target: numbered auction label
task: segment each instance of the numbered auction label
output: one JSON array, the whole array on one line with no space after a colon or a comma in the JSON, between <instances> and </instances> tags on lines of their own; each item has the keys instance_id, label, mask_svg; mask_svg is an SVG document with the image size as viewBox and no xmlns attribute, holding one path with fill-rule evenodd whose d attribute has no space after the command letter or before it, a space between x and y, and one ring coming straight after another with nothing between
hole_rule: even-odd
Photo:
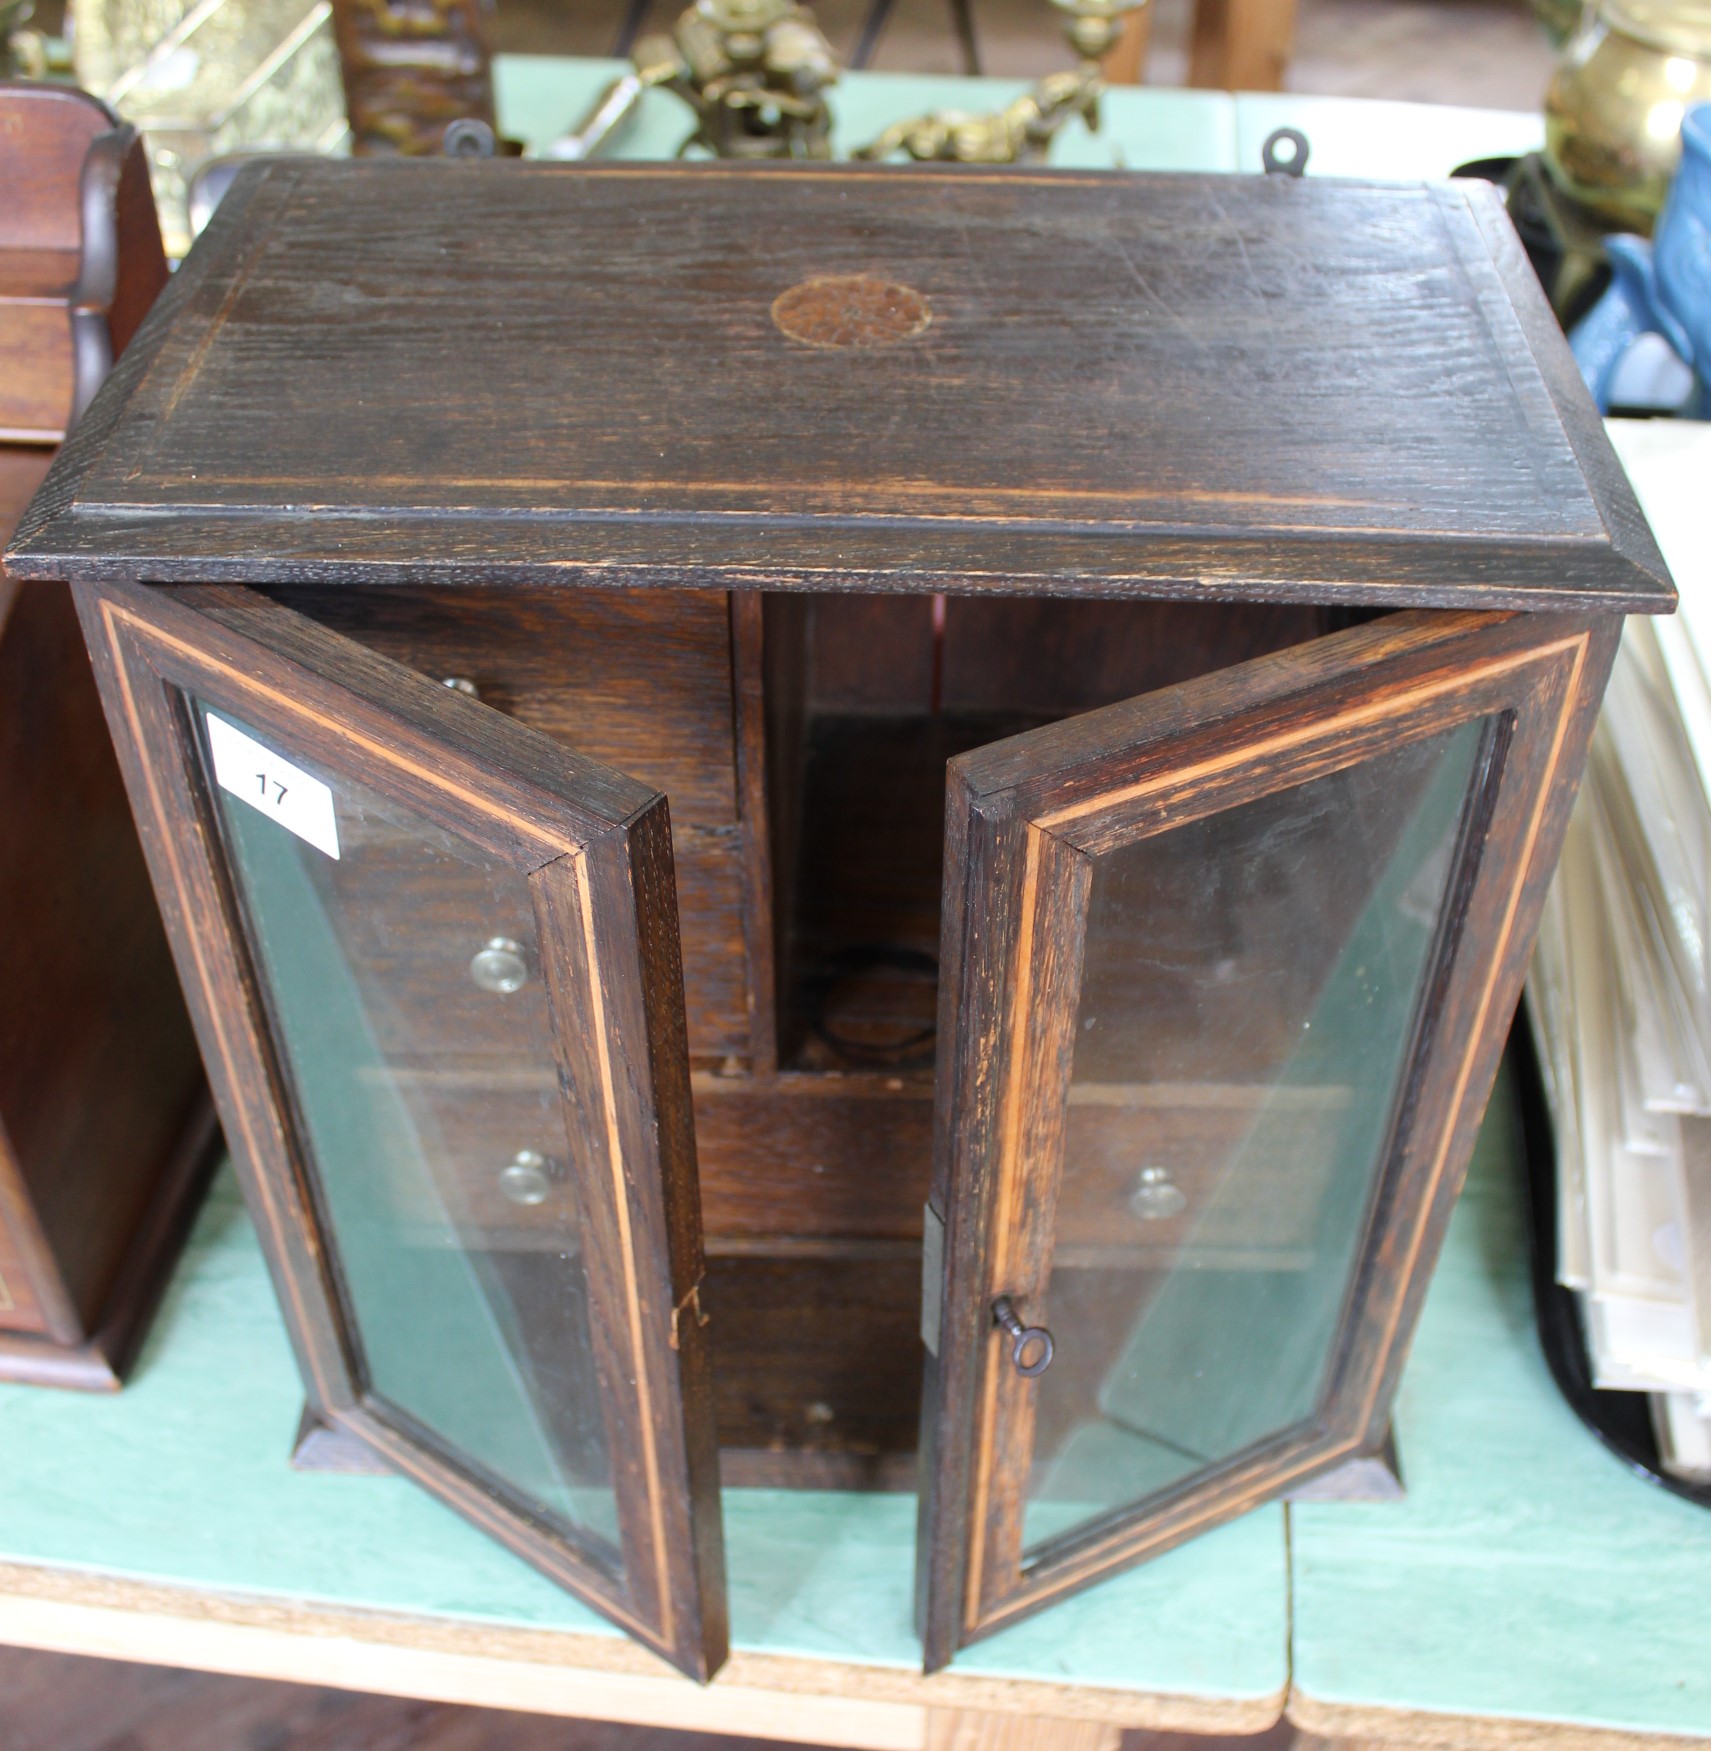
<instances>
[{"instance_id":1,"label":"numbered auction label","mask_svg":"<svg viewBox=\"0 0 1711 1751\"><path fill-rule=\"evenodd\" d=\"M206 720L215 776L221 787L334 859L340 857L333 797L329 787L235 727L208 712Z\"/></svg>"}]
</instances>

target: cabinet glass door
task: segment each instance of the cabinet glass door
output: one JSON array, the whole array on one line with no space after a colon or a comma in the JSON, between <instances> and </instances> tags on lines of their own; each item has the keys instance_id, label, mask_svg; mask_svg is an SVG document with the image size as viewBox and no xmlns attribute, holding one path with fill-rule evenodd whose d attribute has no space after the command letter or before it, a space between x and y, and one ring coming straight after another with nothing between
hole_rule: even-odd
<instances>
[{"instance_id":1,"label":"cabinet glass door","mask_svg":"<svg viewBox=\"0 0 1711 1751\"><path fill-rule=\"evenodd\" d=\"M724 1598L708 1356L698 1307L701 1249L669 828L665 798L246 591L109 589L83 604L118 705L134 782L199 1017L223 1116L261 1227L317 1413L360 1438L683 1668L707 1677L724 1656Z\"/></svg>"},{"instance_id":2,"label":"cabinet glass door","mask_svg":"<svg viewBox=\"0 0 1711 1751\"><path fill-rule=\"evenodd\" d=\"M1538 898L1585 733L1575 714L1601 687L1607 652L1584 630L1553 621L1401 616L994 745L952 762L947 834L941 1085L925 1308L923 1611L930 1668L967 1642L1326 1470L1381 1439L1394 1376L1514 1004Z\"/></svg>"}]
</instances>

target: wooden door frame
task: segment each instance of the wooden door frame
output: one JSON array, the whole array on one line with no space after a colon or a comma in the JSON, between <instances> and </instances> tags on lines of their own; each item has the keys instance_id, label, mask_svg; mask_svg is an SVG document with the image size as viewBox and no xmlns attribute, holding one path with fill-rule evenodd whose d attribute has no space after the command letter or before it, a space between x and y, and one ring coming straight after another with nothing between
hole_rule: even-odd
<instances>
[{"instance_id":1,"label":"wooden door frame","mask_svg":"<svg viewBox=\"0 0 1711 1751\"><path fill-rule=\"evenodd\" d=\"M111 583L76 587L79 611L215 1096L315 1413L358 1439L689 1675L705 1681L724 1661L728 1636L710 1357L698 1300L703 1263L669 816L661 795L238 586L163 588ZM470 1472L379 1412L362 1387L289 1091L205 778L186 696L238 716L310 762L350 773L512 867L529 883L564 1089L587 1090L600 1122L582 1127L573 1161L623 1552L618 1572L571 1539L497 1501ZM561 1021L579 1012L594 1019L586 1039Z\"/></svg>"},{"instance_id":2,"label":"wooden door frame","mask_svg":"<svg viewBox=\"0 0 1711 1751\"><path fill-rule=\"evenodd\" d=\"M927 1266L918 1599L928 1672L957 1651L1099 1578L1149 1558L1376 1445L1493 1079L1620 630L1619 617L1406 612L981 750L951 763L947 808L940 1028L942 1048L929 1228L943 1222L943 1271ZM1012 1294L1025 1320L1041 1318L1063 1144L1063 1098L1093 855L1345 768L1399 744L1481 718L1491 718L1372 1208L1318 1418L1158 1497L1150 1511L1113 1514L1025 1565L1021 1521L1031 1436L1029 1384L1008 1369L990 1309L997 1294Z\"/></svg>"}]
</instances>

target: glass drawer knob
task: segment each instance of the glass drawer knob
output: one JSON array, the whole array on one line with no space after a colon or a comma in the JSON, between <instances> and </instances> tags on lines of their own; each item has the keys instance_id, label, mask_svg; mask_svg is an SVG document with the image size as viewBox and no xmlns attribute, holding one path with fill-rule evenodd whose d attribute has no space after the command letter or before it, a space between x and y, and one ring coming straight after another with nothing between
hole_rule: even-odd
<instances>
[{"instance_id":1,"label":"glass drawer knob","mask_svg":"<svg viewBox=\"0 0 1711 1751\"><path fill-rule=\"evenodd\" d=\"M550 1195L552 1185L545 1158L535 1150L521 1150L501 1171L499 1177L500 1190L509 1201L522 1207L534 1207L543 1204Z\"/></svg>"},{"instance_id":2,"label":"glass drawer knob","mask_svg":"<svg viewBox=\"0 0 1711 1751\"><path fill-rule=\"evenodd\" d=\"M472 958L469 969L471 978L480 989L497 994L512 994L528 982L528 967L522 946L511 938L497 937L492 939Z\"/></svg>"},{"instance_id":3,"label":"glass drawer knob","mask_svg":"<svg viewBox=\"0 0 1711 1751\"><path fill-rule=\"evenodd\" d=\"M1046 1328L1039 1326L1024 1326L1009 1296L1000 1296L993 1303L993 1320L1011 1339L1011 1361L1018 1374L1024 1378L1032 1378L1044 1372L1053 1360L1055 1348L1052 1336Z\"/></svg>"},{"instance_id":4,"label":"glass drawer knob","mask_svg":"<svg viewBox=\"0 0 1711 1751\"><path fill-rule=\"evenodd\" d=\"M1167 1168L1148 1165L1141 1170L1129 1201L1130 1212L1143 1221L1165 1220L1181 1214L1188 1199L1181 1189L1171 1182Z\"/></svg>"}]
</instances>

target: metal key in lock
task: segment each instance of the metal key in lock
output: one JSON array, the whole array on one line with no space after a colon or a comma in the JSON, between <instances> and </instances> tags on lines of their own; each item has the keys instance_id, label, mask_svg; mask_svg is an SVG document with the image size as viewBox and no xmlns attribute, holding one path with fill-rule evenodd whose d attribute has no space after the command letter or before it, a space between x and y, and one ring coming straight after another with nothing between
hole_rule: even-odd
<instances>
[{"instance_id":1,"label":"metal key in lock","mask_svg":"<svg viewBox=\"0 0 1711 1751\"><path fill-rule=\"evenodd\" d=\"M1025 1378L1033 1378L1043 1373L1050 1365L1056 1350L1051 1332L1042 1326L1025 1326L1016 1312L1011 1297L999 1296L993 1304L994 1323L1004 1330L1011 1340L1010 1358L1018 1374ZM1024 1359L1031 1346L1038 1352L1031 1361Z\"/></svg>"}]
</instances>

